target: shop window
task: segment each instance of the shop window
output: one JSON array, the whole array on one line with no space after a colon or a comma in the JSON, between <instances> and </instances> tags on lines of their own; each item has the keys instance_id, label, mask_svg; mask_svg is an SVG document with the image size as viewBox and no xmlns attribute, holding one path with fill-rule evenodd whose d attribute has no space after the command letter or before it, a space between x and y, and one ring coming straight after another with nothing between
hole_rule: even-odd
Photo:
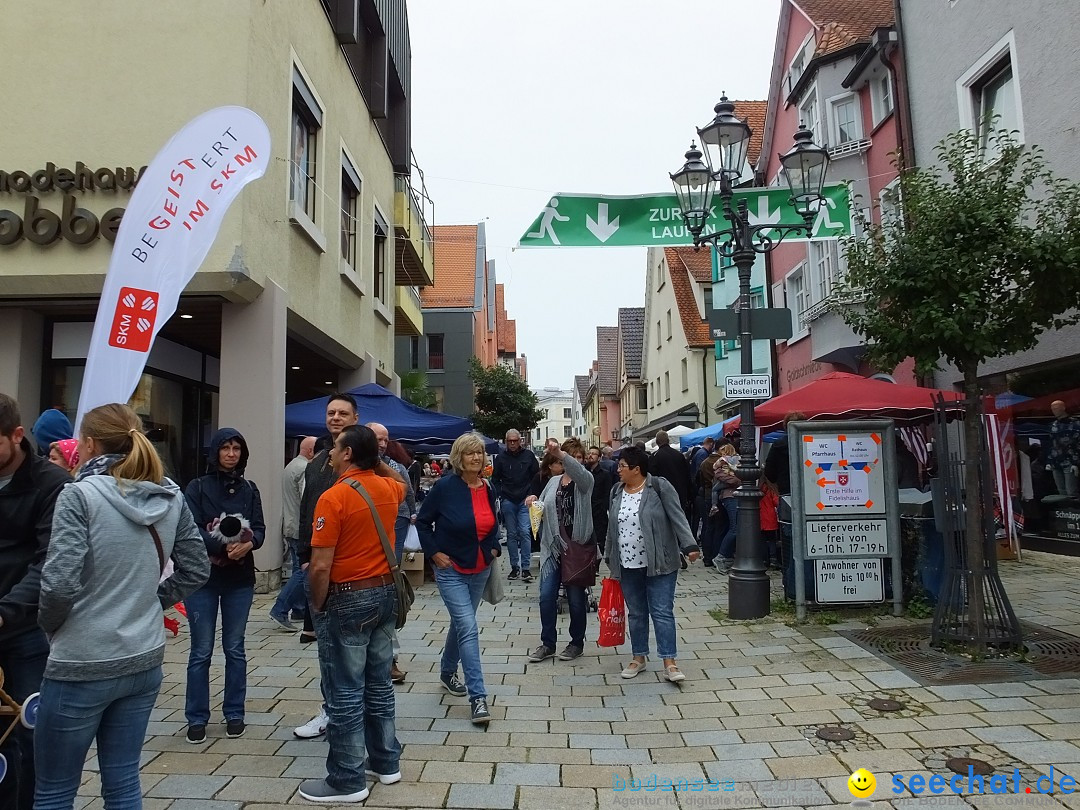
<instances>
[{"instance_id":1,"label":"shop window","mask_svg":"<svg viewBox=\"0 0 1080 810\"><path fill-rule=\"evenodd\" d=\"M318 135L322 125L323 115L322 110L303 77L294 69L293 82L290 177L290 198L312 223L316 222L316 204L317 189L316 176L318 145Z\"/></svg>"}]
</instances>

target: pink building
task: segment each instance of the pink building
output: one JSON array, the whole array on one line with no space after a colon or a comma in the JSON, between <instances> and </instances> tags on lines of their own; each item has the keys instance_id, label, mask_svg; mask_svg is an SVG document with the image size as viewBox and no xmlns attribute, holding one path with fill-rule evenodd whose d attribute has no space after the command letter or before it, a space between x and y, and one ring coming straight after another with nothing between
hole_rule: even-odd
<instances>
[{"instance_id":1,"label":"pink building","mask_svg":"<svg viewBox=\"0 0 1080 810\"><path fill-rule=\"evenodd\" d=\"M781 8L772 68L763 146L757 166L758 173L769 186L781 186L779 154L789 149L800 123L812 130L815 142L828 147L831 161L827 182L851 182L854 208L876 223L896 215L894 156L903 143L897 101L900 62L892 0L784 0ZM835 287L846 269L841 247L835 239L783 243L770 255L769 284L774 306L791 308L793 319L793 337L777 345L776 376L780 393L792 390L836 369L870 376L884 372L901 384L915 384L911 361L895 369L874 369L864 362L865 344L830 307L836 302Z\"/></svg>"}]
</instances>

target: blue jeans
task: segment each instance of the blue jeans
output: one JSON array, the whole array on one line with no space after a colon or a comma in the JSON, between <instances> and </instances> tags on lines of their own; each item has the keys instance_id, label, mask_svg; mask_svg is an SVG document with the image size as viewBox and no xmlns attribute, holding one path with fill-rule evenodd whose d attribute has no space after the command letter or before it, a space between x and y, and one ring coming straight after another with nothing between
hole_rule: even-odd
<instances>
[{"instance_id":1,"label":"blue jeans","mask_svg":"<svg viewBox=\"0 0 1080 810\"><path fill-rule=\"evenodd\" d=\"M523 503L513 503L503 499L500 508L507 537L507 549L509 553L509 563L512 570L518 569L529 572L531 564L532 542L531 522L529 516L529 508Z\"/></svg>"},{"instance_id":2,"label":"blue jeans","mask_svg":"<svg viewBox=\"0 0 1080 810\"><path fill-rule=\"evenodd\" d=\"M557 601L561 580L561 569L560 560L553 556L547 561L540 574L540 598L541 644L552 649L556 648L557 630ZM587 617L587 600L585 588L580 586L566 585L566 592L570 622L569 629L570 643L583 649Z\"/></svg>"},{"instance_id":3,"label":"blue jeans","mask_svg":"<svg viewBox=\"0 0 1080 810\"><path fill-rule=\"evenodd\" d=\"M719 542L719 556L729 560L735 557L737 530L737 498L720 498L720 507L726 511L728 522L727 530Z\"/></svg>"},{"instance_id":4,"label":"blue jeans","mask_svg":"<svg viewBox=\"0 0 1080 810\"><path fill-rule=\"evenodd\" d=\"M648 656L650 652L650 641L649 622L650 616L656 634L657 652L661 658L676 658L676 629L673 610L677 572L655 576L647 576L645 568L623 568L620 583L623 590L633 656Z\"/></svg>"},{"instance_id":5,"label":"blue jeans","mask_svg":"<svg viewBox=\"0 0 1080 810\"><path fill-rule=\"evenodd\" d=\"M291 611L299 612L305 610L307 603L303 583L306 576L306 571L301 570L297 550L298 540L291 538L286 538L293 560L292 572L289 578L281 589L273 607L270 612L272 616L284 620L288 619Z\"/></svg>"},{"instance_id":6,"label":"blue jeans","mask_svg":"<svg viewBox=\"0 0 1080 810\"><path fill-rule=\"evenodd\" d=\"M20 705L29 695L41 690L43 676L49 652L49 644L43 631L35 627L0 642L0 669L4 674L3 690ZM0 786L0 809L5 810L31 810L34 797L35 774L34 763L34 733L19 722L0 749L7 761L7 774ZM7 730L7 717L0 721L0 734Z\"/></svg>"},{"instance_id":7,"label":"blue jeans","mask_svg":"<svg viewBox=\"0 0 1080 810\"><path fill-rule=\"evenodd\" d=\"M448 677L456 673L460 662L470 700L487 696L481 664L476 615L488 578L492 570L490 566L475 574L462 574L452 567L446 568L435 567L435 577L441 596L450 615L450 623L441 660L441 675Z\"/></svg>"},{"instance_id":8,"label":"blue jeans","mask_svg":"<svg viewBox=\"0 0 1080 810\"><path fill-rule=\"evenodd\" d=\"M35 810L71 810L82 778L82 773L89 747L96 740L101 782L101 792L106 810L140 810L142 803L139 770L140 756L150 716L162 683L162 668L158 666L144 672L95 681L60 681L45 679L41 691L41 700L35 732L35 745L37 760L50 763L37 774Z\"/></svg>"},{"instance_id":9,"label":"blue jeans","mask_svg":"<svg viewBox=\"0 0 1080 810\"><path fill-rule=\"evenodd\" d=\"M395 519L394 528L394 550L399 567L403 557L405 539L411 522L410 518L399 514ZM400 645L396 629L392 628L393 650L393 658L396 662L400 649Z\"/></svg>"},{"instance_id":10,"label":"blue jeans","mask_svg":"<svg viewBox=\"0 0 1080 810\"><path fill-rule=\"evenodd\" d=\"M396 613L395 588L391 585L334 594L328 597L324 612L312 615L317 636L322 688L329 720L327 731L329 750L326 763L328 784L343 792L358 792L366 787L365 765L380 775L398 772L401 747L396 737L394 689L390 679L393 656L392 642Z\"/></svg>"},{"instance_id":11,"label":"blue jeans","mask_svg":"<svg viewBox=\"0 0 1080 810\"><path fill-rule=\"evenodd\" d=\"M243 720L245 713L246 685L246 659L244 643L246 625L255 590L251 586L223 587L209 583L193 593L185 600L191 637L187 676L185 714L189 725L206 725L210 718L209 671L214 645L219 605L221 614L221 644L225 659L225 679L223 705L223 713L226 720Z\"/></svg>"}]
</instances>

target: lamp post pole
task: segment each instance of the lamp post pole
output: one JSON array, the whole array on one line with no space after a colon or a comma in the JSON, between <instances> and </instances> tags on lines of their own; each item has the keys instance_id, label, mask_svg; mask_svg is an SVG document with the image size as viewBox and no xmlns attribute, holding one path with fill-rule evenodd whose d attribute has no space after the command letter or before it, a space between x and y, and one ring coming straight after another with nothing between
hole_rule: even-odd
<instances>
[{"instance_id":1,"label":"lamp post pole","mask_svg":"<svg viewBox=\"0 0 1080 810\"><path fill-rule=\"evenodd\" d=\"M812 133L802 127L796 132L794 147L779 158L792 193L792 202L804 220L802 225L751 224L745 199L735 204L733 182L739 178L744 165L752 128L734 115L735 105L724 96L714 109L714 121L698 130L708 163L702 161L703 153L692 144L682 168L671 176L688 231L693 235L695 249L706 243L714 246L718 256L730 259L737 269L739 282L738 317L741 374L753 374L753 326L751 306L751 273L757 254L768 254L787 235L811 233L828 163L828 151L812 143ZM754 619L770 614L770 583L765 570L764 547L760 529L761 469L757 460L754 400L744 399L741 404L738 480L735 560L729 574L729 617L735 619ZM712 215L713 194L720 197L723 218L728 227L705 234L705 226Z\"/></svg>"}]
</instances>

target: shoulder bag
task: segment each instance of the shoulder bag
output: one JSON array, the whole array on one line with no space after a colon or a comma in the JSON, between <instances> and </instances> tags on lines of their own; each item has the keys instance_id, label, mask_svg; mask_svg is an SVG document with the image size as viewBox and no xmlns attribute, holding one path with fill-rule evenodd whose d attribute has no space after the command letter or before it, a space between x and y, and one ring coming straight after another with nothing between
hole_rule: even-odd
<instances>
[{"instance_id":1,"label":"shoulder bag","mask_svg":"<svg viewBox=\"0 0 1080 810\"><path fill-rule=\"evenodd\" d=\"M369 508L374 523L378 532L394 581L396 593L396 618L395 625L396 629L401 629L405 624L408 612L414 603L415 595L411 584L401 570L381 519L369 494L361 483L353 479L349 479L345 482L356 490L365 500Z\"/></svg>"}]
</instances>

